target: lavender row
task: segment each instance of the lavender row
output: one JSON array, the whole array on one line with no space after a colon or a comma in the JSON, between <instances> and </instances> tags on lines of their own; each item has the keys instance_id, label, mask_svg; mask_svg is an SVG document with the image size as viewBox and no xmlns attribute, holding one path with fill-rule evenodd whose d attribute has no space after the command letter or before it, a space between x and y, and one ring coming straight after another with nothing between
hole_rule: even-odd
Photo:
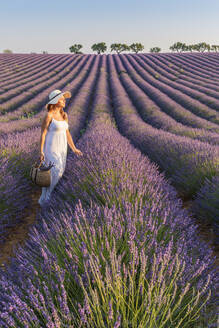
<instances>
[{"instance_id":1,"label":"lavender row","mask_svg":"<svg viewBox=\"0 0 219 328\"><path fill-rule=\"evenodd\" d=\"M219 145L219 134L207 131L204 129L198 129L189 127L182 124L176 121L160 109L153 100L150 99L143 91L129 76L131 74L122 74L118 72L124 72L125 68L121 60L117 59L117 62L120 62L116 73L120 76L120 80L124 87L130 99L140 114L141 118L147 123L158 129L161 129L181 136L185 136L215 145Z\"/></svg>"},{"instance_id":2,"label":"lavender row","mask_svg":"<svg viewBox=\"0 0 219 328\"><path fill-rule=\"evenodd\" d=\"M31 206L30 194L33 187L29 178L29 171L32 164L33 164L34 154L39 154L38 150L39 146L36 146L36 141L38 141L39 135L39 129L31 129L24 132L18 136L12 134L9 140L9 144L4 147L4 140L1 139L0 152L0 244L4 242L8 235L9 231L8 229L20 223L25 212Z\"/></svg>"},{"instance_id":3,"label":"lavender row","mask_svg":"<svg viewBox=\"0 0 219 328\"><path fill-rule=\"evenodd\" d=\"M1 323L4 328L16 323L19 328L24 321L28 327L53 327L74 325L84 327L129 327L154 326L175 328L186 315L186 310L190 311L190 315L185 321L184 327L189 327L191 320L197 323L202 323L201 327L208 327L217 320L214 309L215 289L217 278L212 266L211 252L205 243L201 242L197 236L196 228L185 210L181 208L181 204L174 190L151 162L129 143L111 124L109 93L106 82L105 58L103 60L95 95L92 116L92 123L77 145L84 153L84 159L69 156L64 177L59 184L48 208L41 213L37 225L32 229L25 247L20 249L7 272L1 271L0 297ZM163 307L159 299L167 296L169 292L172 296ZM107 125L102 116L103 110Z\"/></svg>"},{"instance_id":4,"label":"lavender row","mask_svg":"<svg viewBox=\"0 0 219 328\"><path fill-rule=\"evenodd\" d=\"M182 60L186 59L185 60L187 61L196 68L196 69L201 71L202 73L210 75L212 77L217 77L218 79L219 73L217 66L218 62L217 64L214 60L213 63L204 53L204 56L201 56L201 53L200 56L193 56L189 55L185 56L186 55L180 56L176 56L176 58L180 58ZM172 54L168 54L170 55L171 58L172 56Z\"/></svg>"},{"instance_id":5,"label":"lavender row","mask_svg":"<svg viewBox=\"0 0 219 328\"><path fill-rule=\"evenodd\" d=\"M187 60L190 63L196 67L202 72L205 74L209 74L212 77L219 77L219 70L217 69L217 65L215 68L215 63L216 65L219 63L214 61L213 66L209 63L211 63L211 61L209 61L209 57L205 56L207 55L202 56L204 54L200 54L201 56L193 56L193 58L190 58L192 57L188 55L178 56L177 55L174 57ZM173 57L173 54L169 54L170 57ZM207 68L207 73L206 71Z\"/></svg>"},{"instance_id":6,"label":"lavender row","mask_svg":"<svg viewBox=\"0 0 219 328\"><path fill-rule=\"evenodd\" d=\"M21 77L25 77L28 72L30 76L32 72L35 68L40 68L41 65L50 61L54 59L52 58L57 58L57 55L53 56L50 58L46 57L42 58L42 57L34 58L30 55L29 58L29 62L27 59L26 63L18 64L20 63L14 63L14 65L9 65L7 69L4 69L7 73L2 76L0 85L1 89L1 93L8 90L7 83L7 82L11 83L11 81L19 81L23 78Z\"/></svg>"},{"instance_id":7,"label":"lavender row","mask_svg":"<svg viewBox=\"0 0 219 328\"><path fill-rule=\"evenodd\" d=\"M162 82L161 79L157 79L151 75L151 72L149 73L150 67L144 63L141 59L133 60L132 56L127 55L127 56L122 55L120 57L124 64L126 69L128 70L131 76L137 72L136 79L139 75L140 81L142 77L142 79L158 90L161 94L166 96L172 101L184 108L184 110L188 111L197 116L205 119L213 123L219 124L219 115L218 111L212 109L207 106L201 102L185 94L181 91L174 89L172 85ZM219 106L219 101L214 100L214 104L217 109Z\"/></svg>"},{"instance_id":8,"label":"lavender row","mask_svg":"<svg viewBox=\"0 0 219 328\"><path fill-rule=\"evenodd\" d=\"M64 109L68 114L69 120L69 124L71 127L75 125L78 126L80 121L85 119L84 116L87 112L87 108L89 104L95 85L96 77L99 67L99 61L98 57L94 56L89 59L84 70L84 71L89 73L84 75L82 79L82 73L80 76L80 80L78 77L77 83L74 90L70 89L73 94L72 98L67 104L67 108ZM23 147L20 143L20 140L28 139L22 136L22 133L25 133L29 130L27 129L21 132L15 131L11 133L6 133L1 136L0 145L1 151L5 154L16 149L18 152L22 151ZM40 124L31 130L34 135L40 133ZM36 139L30 138L34 142L36 142ZM75 135L73 129L71 132Z\"/></svg>"},{"instance_id":9,"label":"lavender row","mask_svg":"<svg viewBox=\"0 0 219 328\"><path fill-rule=\"evenodd\" d=\"M213 60L216 65L218 62L218 53L212 52L213 53L207 55L210 55L209 59L210 57L212 61Z\"/></svg>"},{"instance_id":10,"label":"lavender row","mask_svg":"<svg viewBox=\"0 0 219 328\"><path fill-rule=\"evenodd\" d=\"M218 165L219 147L185 137L177 136L153 127L143 121L138 115L125 90L122 86L118 77L113 59L113 56L109 56L109 72L113 106L114 106L114 114L121 133L127 137L137 147L153 161L157 163L162 171L164 171L166 175L177 189L180 195L187 198L195 198L196 194L200 189L207 178L211 179L218 174Z\"/></svg>"},{"instance_id":11,"label":"lavender row","mask_svg":"<svg viewBox=\"0 0 219 328\"><path fill-rule=\"evenodd\" d=\"M213 230L216 232L215 243L218 247L219 245L219 207L218 203L219 191L219 176L217 175L210 179L206 178L205 182L198 192L192 207L192 211L196 213L198 218L201 218L208 225L209 221L213 222Z\"/></svg>"},{"instance_id":12,"label":"lavender row","mask_svg":"<svg viewBox=\"0 0 219 328\"><path fill-rule=\"evenodd\" d=\"M31 187L34 188L29 178L29 174L30 166L37 160L39 153L40 127L25 130L21 133L13 133L3 136L0 143L0 147L2 155L5 155L2 160L7 164L1 166L1 172L0 176L10 176L11 180L5 179L2 181L0 189L0 198L2 201L2 207L3 211L0 216L1 220L0 224L1 228L0 235L0 240L4 241L7 236L7 228L16 225L22 217L22 211L30 205L30 198L29 198ZM88 79L82 85L81 89L69 105L68 112L70 131L74 141L79 138L87 117L89 108L89 104L95 85L99 62L98 57L95 57L95 62L92 66ZM8 159L12 156L21 160L18 163L17 171L13 172L13 179L11 178L11 170L7 169L11 161ZM14 192L13 197L11 197L12 186L16 192ZM15 198L17 202L13 202ZM8 173L6 174L6 168Z\"/></svg>"},{"instance_id":13,"label":"lavender row","mask_svg":"<svg viewBox=\"0 0 219 328\"><path fill-rule=\"evenodd\" d=\"M218 56L208 56L208 55L206 52L203 57L203 54L193 53L194 64L195 63L199 63L203 68L203 64L205 68L210 69L210 71L218 74L219 72L218 60L219 58ZM184 58L192 58L187 54L182 54L184 55L180 58L186 57Z\"/></svg>"},{"instance_id":14,"label":"lavender row","mask_svg":"<svg viewBox=\"0 0 219 328\"><path fill-rule=\"evenodd\" d=\"M202 52L202 54L195 52L194 51L193 55L195 59L206 63L209 65L211 65L212 68L216 70L215 71L219 72L218 59L218 53L216 52L208 53L204 53L204 57L203 54ZM189 56L189 54L183 53L182 55L186 57L187 56ZM216 64L216 68L215 66Z\"/></svg>"},{"instance_id":15,"label":"lavender row","mask_svg":"<svg viewBox=\"0 0 219 328\"><path fill-rule=\"evenodd\" d=\"M16 67L17 64L21 65L21 66L29 64L30 58L31 56L31 61L37 60L37 56L39 60L39 58L40 57L35 54L31 54L33 55L27 54L0 54L0 60L2 60L1 66L2 68L1 75L2 73L1 77L5 77L4 76L5 73L2 72L7 72L11 70Z\"/></svg>"},{"instance_id":16,"label":"lavender row","mask_svg":"<svg viewBox=\"0 0 219 328\"><path fill-rule=\"evenodd\" d=\"M3 69L10 67L12 65L17 63L22 64L27 60L28 60L29 55L25 54L18 54L18 56L14 56L14 53L13 55L4 53L3 55L1 52L0 57L0 63L2 68L2 72L5 70Z\"/></svg>"},{"instance_id":17,"label":"lavender row","mask_svg":"<svg viewBox=\"0 0 219 328\"><path fill-rule=\"evenodd\" d=\"M71 128L71 133L75 138L79 138L84 132L83 126L86 125L90 121L91 103L92 99L95 92L96 85L98 77L98 73L100 69L100 60L99 56L94 55L92 59L93 59L89 71L87 70L86 79L81 81L82 72L78 78L80 87L80 88L77 92L72 98L69 105L68 116L70 126L74 126L78 129ZM76 124L77 118L78 116L78 121Z\"/></svg>"},{"instance_id":18,"label":"lavender row","mask_svg":"<svg viewBox=\"0 0 219 328\"><path fill-rule=\"evenodd\" d=\"M77 57L69 66L69 68L59 72L54 76L48 80L40 82L40 81L36 84L29 90L28 89L19 94L11 99L7 100L7 101L0 105L0 111L6 114L0 117L0 121L6 121L11 119L15 119L19 113L26 108L28 108L27 112L33 107L28 106L28 101L32 101L33 97L38 95L41 91L49 89L50 86L53 85L59 81L58 83L63 83L63 79L67 83L72 80L72 79L77 73L78 69L84 61L85 61L90 57L81 58L83 57ZM41 100L45 103L45 98ZM16 110L19 105L20 108Z\"/></svg>"},{"instance_id":19,"label":"lavender row","mask_svg":"<svg viewBox=\"0 0 219 328\"><path fill-rule=\"evenodd\" d=\"M200 82L197 75L196 78L189 77L189 74L184 74L184 69L174 68L176 69L172 68L171 69L172 65L168 64L164 57L160 57L154 56L141 56L139 53L139 57L148 63L150 66L156 70L155 76L158 76L160 79L160 74L165 77L170 81L175 81L174 85L178 87L179 85L180 87L184 86L188 87L194 90L200 91L203 94L208 95L214 98L219 99L219 95L218 94L219 88L209 83L207 85L202 82Z\"/></svg>"},{"instance_id":20,"label":"lavender row","mask_svg":"<svg viewBox=\"0 0 219 328\"><path fill-rule=\"evenodd\" d=\"M68 64L72 61L70 60L66 60L66 58L64 57L59 57L57 58L55 57L48 62L49 63L44 63L44 65L40 65L40 69L36 69L36 67L34 67L34 71L31 72L31 74L25 74L25 76L21 76L19 81L14 79L10 82L12 83L7 83L7 87L4 87L5 91L1 96L0 94L0 102L2 103L10 98L11 98L16 95L16 93L20 92L29 88L39 82L41 82L48 77L53 75L56 74L63 69L67 69Z\"/></svg>"},{"instance_id":21,"label":"lavender row","mask_svg":"<svg viewBox=\"0 0 219 328\"><path fill-rule=\"evenodd\" d=\"M181 68L185 69L187 73L188 71L190 74L197 75L197 68L193 66L193 64L186 59L184 57L183 61L181 58L177 57L173 57L166 54L165 57L165 59L169 61L171 63L177 65L181 65ZM210 80L209 82L215 85L215 86L219 86L218 79L206 74L206 71L203 72L205 73L201 73L199 68L198 73L199 79L206 83Z\"/></svg>"},{"instance_id":22,"label":"lavender row","mask_svg":"<svg viewBox=\"0 0 219 328\"><path fill-rule=\"evenodd\" d=\"M150 56L150 59L154 61L154 63L159 65L159 67L162 66L166 72L167 72L173 76L171 81L175 81L178 83L183 85L188 82L191 83L190 87L195 86L192 88L196 89L199 88L203 89L200 91L208 95L215 97L215 93L216 93L216 95L219 90L219 86L214 84L213 82L212 84L210 79L208 82L204 82L200 80L198 75L194 76L195 77L191 76L188 72L185 72L186 68L184 65L184 68L180 68L170 63L163 57L159 57L159 62L156 61L155 56Z\"/></svg>"},{"instance_id":23,"label":"lavender row","mask_svg":"<svg viewBox=\"0 0 219 328\"><path fill-rule=\"evenodd\" d=\"M42 64L43 65L49 62L54 59L59 59L61 55L55 55L53 54L48 57L46 56L35 56L29 55L27 58L25 64L24 62L20 63L15 62L14 65L14 69L10 63L8 70L9 72L5 75L1 76L1 82L0 87L3 88L7 87L7 81L9 81L16 78L18 79L18 82L23 76L23 74L21 74L20 68L22 68L22 73L24 73L26 78L26 74L27 72L30 76L32 74L33 70L40 68ZM10 71L13 69L15 71Z\"/></svg>"},{"instance_id":24,"label":"lavender row","mask_svg":"<svg viewBox=\"0 0 219 328\"><path fill-rule=\"evenodd\" d=\"M196 62L196 60L191 58L191 56L189 56L181 58L179 56L175 56L174 60L176 59L177 61L185 63L188 67L192 67L191 68L199 71L200 75L206 76L207 79L209 79L209 78L216 81L217 83L218 76L219 76L216 71L212 72L210 69L206 70L206 64L202 62L201 64ZM168 54L167 57L169 58L173 58L172 54Z\"/></svg>"},{"instance_id":25,"label":"lavender row","mask_svg":"<svg viewBox=\"0 0 219 328\"><path fill-rule=\"evenodd\" d=\"M24 64L24 65L28 64L30 57L32 57L32 59L37 59L38 56L38 60L40 56L42 57L46 57L42 55L36 54L23 54L19 53L15 54L16 53L10 54L1 53L0 56L0 60L1 60L3 64L3 68L8 68L12 66L12 65L16 65L18 63L22 65ZM50 58L53 55L49 55Z\"/></svg>"},{"instance_id":26,"label":"lavender row","mask_svg":"<svg viewBox=\"0 0 219 328\"><path fill-rule=\"evenodd\" d=\"M164 93L159 90L152 85L136 73L134 69L133 69L127 60L125 67L131 77L135 82L145 93L150 99L154 101L155 104L159 106L160 109L182 124L187 125L194 128L200 128L207 129L213 131L218 132L218 125L214 123L208 121L202 118L198 117L194 114L187 110L182 106L178 104ZM120 74L126 73L122 71L123 66L121 65L120 58L123 58L125 62L125 58L121 56L117 56L113 55L115 59L116 65Z\"/></svg>"},{"instance_id":27,"label":"lavender row","mask_svg":"<svg viewBox=\"0 0 219 328\"><path fill-rule=\"evenodd\" d=\"M1 122L0 125L0 132L1 134L10 133L14 131L22 131L28 128L36 126L39 126L40 123L44 114L44 110L42 110L32 117L28 119L24 117L21 117L23 118L19 120L15 120L8 122ZM92 56L88 58L84 58L84 62L83 60L81 66L80 64L74 72L76 76L73 81L67 84L68 90L71 91L73 97L76 93L77 93L78 89L83 83L86 78L89 74L89 72L92 67L94 59L94 56ZM42 93L39 94L38 98L42 106L42 99L44 99L44 105L48 97L48 93L54 89L54 85L53 87L50 87L50 91L46 90ZM31 105L36 106L37 102L36 103L36 98L32 100L33 104ZM61 84L62 85L59 84L55 86L58 87L65 87L65 85Z\"/></svg>"},{"instance_id":28,"label":"lavender row","mask_svg":"<svg viewBox=\"0 0 219 328\"><path fill-rule=\"evenodd\" d=\"M176 74L176 78L178 78L179 74L185 79L191 79L196 80L196 84L202 85L210 88L214 88L216 92L218 88L218 83L215 81L208 78L204 78L200 76L199 72L196 70L190 71L192 70L187 69L187 65L186 63L182 63L174 62L167 56L161 56L163 55L159 56L159 61L166 65L168 71L173 72L171 73ZM149 57L153 58L156 56L151 56ZM176 70L178 70L178 74L177 75Z\"/></svg>"},{"instance_id":29,"label":"lavender row","mask_svg":"<svg viewBox=\"0 0 219 328\"><path fill-rule=\"evenodd\" d=\"M144 60L141 56L134 56L131 58L134 58L141 67L142 67L154 77L166 84L174 89L178 90L192 98L196 99L200 102L196 104L199 106L201 102L202 103L212 108L217 110L219 105L219 97L218 92L201 87L196 87L194 83L190 83L186 82L182 85L174 81L172 81L173 75L170 74L165 71L167 70L162 69L160 70L149 58L144 56ZM208 95L208 91L210 91L214 95L213 97ZM184 100L189 99L187 100L191 100L185 96ZM156 73L158 72L162 74L161 75ZM180 97L177 97L178 100L180 100ZM200 91L195 89L200 89Z\"/></svg>"},{"instance_id":30,"label":"lavender row","mask_svg":"<svg viewBox=\"0 0 219 328\"><path fill-rule=\"evenodd\" d=\"M179 76L179 74L185 79L189 79L196 80L196 84L198 84L206 87L213 88L216 92L218 89L218 83L210 79L208 79L202 78L197 70L195 70L192 72L188 70L187 71L187 66L185 62L184 64L178 63L174 63L168 59L170 58L166 56L159 56L159 61L165 64L166 66L168 71L169 71L176 74L176 78L180 77ZM150 58L155 58L155 56L150 56ZM178 74L175 73L177 72L173 70L178 70Z\"/></svg>"}]
</instances>

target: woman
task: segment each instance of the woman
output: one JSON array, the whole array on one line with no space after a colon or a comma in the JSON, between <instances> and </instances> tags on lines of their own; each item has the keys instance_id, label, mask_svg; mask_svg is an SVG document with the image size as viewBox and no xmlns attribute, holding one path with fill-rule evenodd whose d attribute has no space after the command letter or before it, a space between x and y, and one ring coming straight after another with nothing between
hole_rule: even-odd
<instances>
[{"instance_id":1,"label":"woman","mask_svg":"<svg viewBox=\"0 0 219 328\"><path fill-rule=\"evenodd\" d=\"M67 143L69 145L75 154L82 156L83 154L80 150L76 148L73 141L69 130L68 119L67 113L62 109L65 105L65 98L70 98L72 94L68 91L62 92L59 90L53 90L49 95L49 101L47 105L46 103L46 108L48 111L42 123L41 131L40 146L40 161L45 161L48 165L50 161L55 164L51 169L51 183L49 187L42 187L42 193L38 201L41 206L48 201L54 188L58 181L62 176L64 172L66 164L67 150Z\"/></svg>"}]
</instances>

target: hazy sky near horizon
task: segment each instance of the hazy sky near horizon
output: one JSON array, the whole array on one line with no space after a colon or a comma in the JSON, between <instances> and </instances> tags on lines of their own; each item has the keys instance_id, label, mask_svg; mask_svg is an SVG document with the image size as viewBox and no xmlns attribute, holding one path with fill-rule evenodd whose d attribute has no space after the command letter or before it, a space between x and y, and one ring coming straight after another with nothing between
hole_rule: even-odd
<instances>
[{"instance_id":1,"label":"hazy sky near horizon","mask_svg":"<svg viewBox=\"0 0 219 328\"><path fill-rule=\"evenodd\" d=\"M219 0L91 0L59 0L31 0L14 0L8 1L0 0L0 53L5 49L10 49L15 53L24 53L48 51L48 53L70 53L69 47L77 42L83 45L82 53L94 53L91 48L92 44L105 41L108 49L106 53L110 53L110 45L117 42L130 44L134 42L141 42L145 47L143 52L149 52L151 47L159 46L163 52L169 51L169 47L175 42L179 41L192 44L204 41L210 44L219 44L219 22L218 18L219 8Z\"/></svg>"}]
</instances>

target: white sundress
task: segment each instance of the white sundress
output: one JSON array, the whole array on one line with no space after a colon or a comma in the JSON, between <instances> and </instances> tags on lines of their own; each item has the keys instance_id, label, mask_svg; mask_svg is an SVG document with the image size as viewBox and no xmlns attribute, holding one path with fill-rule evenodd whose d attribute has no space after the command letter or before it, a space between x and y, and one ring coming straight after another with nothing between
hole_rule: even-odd
<instances>
[{"instance_id":1,"label":"white sundress","mask_svg":"<svg viewBox=\"0 0 219 328\"><path fill-rule=\"evenodd\" d=\"M51 194L55 186L63 174L66 166L67 148L68 145L67 140L66 130L67 130L69 126L67 122L63 120L59 121L52 118L51 122L46 135L43 150L45 157L45 161L48 165L50 161L55 164L51 169L51 183L49 187L42 187L42 193L38 201L41 206L50 199Z\"/></svg>"}]
</instances>

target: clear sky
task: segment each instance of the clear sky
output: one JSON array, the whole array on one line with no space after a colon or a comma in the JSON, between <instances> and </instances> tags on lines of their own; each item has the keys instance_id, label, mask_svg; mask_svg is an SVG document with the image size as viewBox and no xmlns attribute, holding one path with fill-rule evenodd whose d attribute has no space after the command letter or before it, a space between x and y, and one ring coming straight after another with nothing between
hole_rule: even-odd
<instances>
[{"instance_id":1,"label":"clear sky","mask_svg":"<svg viewBox=\"0 0 219 328\"><path fill-rule=\"evenodd\" d=\"M83 44L82 53L94 53L91 48L92 44L105 41L108 49L106 53L110 53L110 45L117 42L129 44L140 41L145 47L143 52L149 52L151 47L159 46L163 52L169 51L169 47L175 42L179 41L192 44L204 41L210 44L219 44L219 0L76 0L0 0L0 53L5 49L10 49L15 53L28 53L32 52L41 53L45 50L49 53L70 53L69 47L76 43Z\"/></svg>"}]
</instances>

